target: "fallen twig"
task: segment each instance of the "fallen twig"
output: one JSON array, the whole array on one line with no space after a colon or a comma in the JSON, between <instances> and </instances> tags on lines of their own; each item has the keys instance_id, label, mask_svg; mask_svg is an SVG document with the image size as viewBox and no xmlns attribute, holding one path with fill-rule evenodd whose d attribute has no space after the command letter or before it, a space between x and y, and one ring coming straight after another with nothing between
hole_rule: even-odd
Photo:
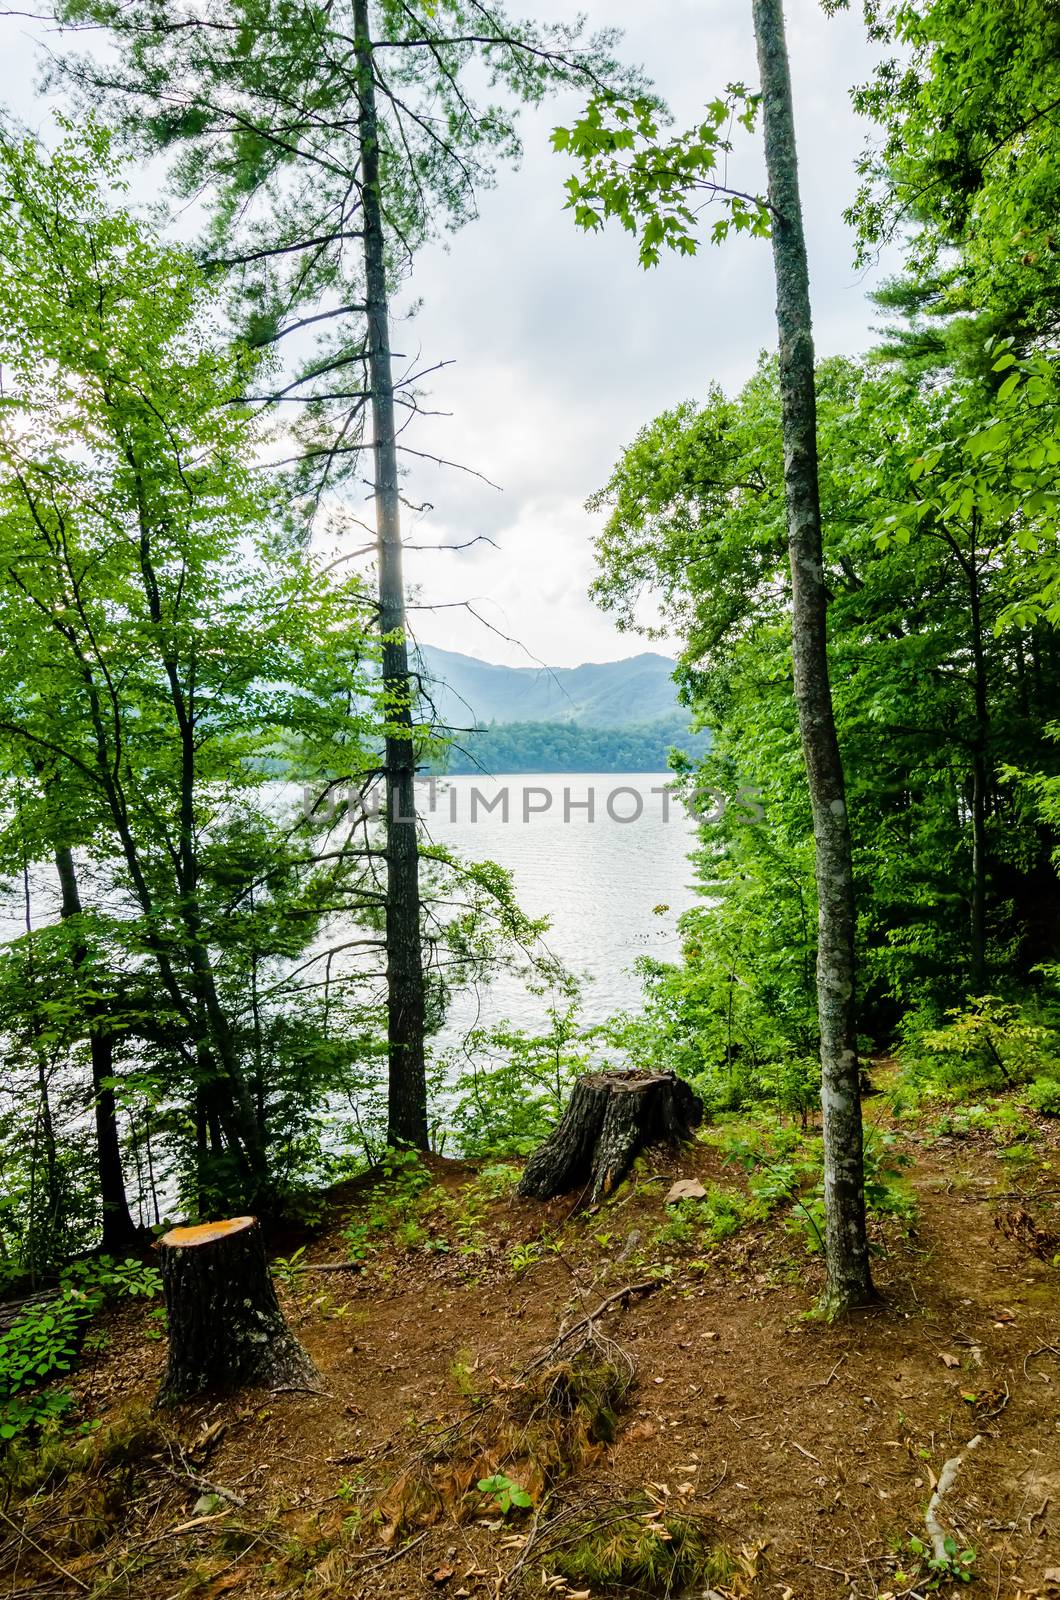
<instances>
[{"instance_id":1,"label":"fallen twig","mask_svg":"<svg viewBox=\"0 0 1060 1600\"><path fill-rule=\"evenodd\" d=\"M192 1470L182 1456L182 1471L161 1461L162 1468L179 1482L183 1478L202 1493L215 1495L242 1509L246 1507L246 1500L233 1491L206 1479Z\"/></svg>"},{"instance_id":2,"label":"fallen twig","mask_svg":"<svg viewBox=\"0 0 1060 1600\"><path fill-rule=\"evenodd\" d=\"M843 1353L838 1360L826 1379L808 1386L812 1390L827 1388L834 1379L839 1369L847 1358L847 1353Z\"/></svg>"},{"instance_id":3,"label":"fallen twig","mask_svg":"<svg viewBox=\"0 0 1060 1600\"><path fill-rule=\"evenodd\" d=\"M529 1557L536 1537L545 1502L541 1501L535 1509L532 1521L524 1543L517 1559L510 1571L502 1577L497 1586L497 1594L504 1587L512 1585Z\"/></svg>"},{"instance_id":4,"label":"fallen twig","mask_svg":"<svg viewBox=\"0 0 1060 1600\"><path fill-rule=\"evenodd\" d=\"M366 1573L374 1571L404 1556L429 1536L431 1529L427 1529L422 1533L398 1550L390 1552L387 1556L362 1570Z\"/></svg>"},{"instance_id":5,"label":"fallen twig","mask_svg":"<svg viewBox=\"0 0 1060 1600\"><path fill-rule=\"evenodd\" d=\"M268 1394L275 1395L294 1393L304 1393L320 1397L331 1399L335 1398L331 1392L304 1385L290 1385L268 1389Z\"/></svg>"},{"instance_id":6,"label":"fallen twig","mask_svg":"<svg viewBox=\"0 0 1060 1600\"><path fill-rule=\"evenodd\" d=\"M966 1444L961 1452L944 1463L925 1515L925 1525L931 1540L934 1559L942 1564L948 1560L946 1546L947 1536L938 1519L938 1512L944 1498L952 1487L964 1458L981 1443L981 1435L977 1434Z\"/></svg>"},{"instance_id":7,"label":"fallen twig","mask_svg":"<svg viewBox=\"0 0 1060 1600\"><path fill-rule=\"evenodd\" d=\"M661 1280L654 1279L626 1286L605 1298L597 1307L558 1336L550 1346L530 1363L518 1377L520 1382L533 1371L552 1360L569 1340L584 1328L591 1326L612 1304L634 1294L647 1294L655 1291L661 1287Z\"/></svg>"},{"instance_id":8,"label":"fallen twig","mask_svg":"<svg viewBox=\"0 0 1060 1600\"><path fill-rule=\"evenodd\" d=\"M1060 1358L1060 1349L1050 1344L1044 1344L1028 1352L1025 1356L1023 1362L1023 1370L1026 1378L1030 1376L1027 1370L1028 1362L1045 1353L1052 1353ZM1047 1382L1047 1379L1041 1380Z\"/></svg>"}]
</instances>

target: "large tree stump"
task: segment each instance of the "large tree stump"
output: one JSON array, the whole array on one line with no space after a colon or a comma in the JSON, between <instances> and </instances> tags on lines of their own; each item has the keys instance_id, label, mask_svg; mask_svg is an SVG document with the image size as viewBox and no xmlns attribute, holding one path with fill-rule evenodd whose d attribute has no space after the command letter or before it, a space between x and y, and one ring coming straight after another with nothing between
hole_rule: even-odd
<instances>
[{"instance_id":1,"label":"large tree stump","mask_svg":"<svg viewBox=\"0 0 1060 1600\"><path fill-rule=\"evenodd\" d=\"M164 1402L209 1390L231 1389L246 1385L261 1385L273 1388L314 1386L320 1379L308 1355L290 1331L281 1312L267 1264L260 1225L254 1217L243 1217L170 1230L160 1241L160 1261L168 1323L169 1345L168 1367L159 1398Z\"/></svg>"},{"instance_id":2,"label":"large tree stump","mask_svg":"<svg viewBox=\"0 0 1060 1600\"><path fill-rule=\"evenodd\" d=\"M702 1104L686 1082L670 1072L614 1071L582 1075L576 1082L568 1108L547 1141L530 1158L517 1192L523 1196L545 1199L577 1189L591 1189L592 1204L611 1193L624 1178L637 1154L647 1145L664 1140L674 1145L688 1141L702 1117Z\"/></svg>"}]
</instances>

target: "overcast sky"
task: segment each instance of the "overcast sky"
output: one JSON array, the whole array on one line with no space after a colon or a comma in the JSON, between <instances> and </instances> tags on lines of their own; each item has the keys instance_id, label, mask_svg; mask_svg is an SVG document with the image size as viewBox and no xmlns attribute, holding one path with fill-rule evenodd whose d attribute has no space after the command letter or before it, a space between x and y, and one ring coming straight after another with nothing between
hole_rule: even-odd
<instances>
[{"instance_id":1,"label":"overcast sky","mask_svg":"<svg viewBox=\"0 0 1060 1600\"><path fill-rule=\"evenodd\" d=\"M550 151L549 130L577 110L575 101L551 104L524 119L525 162L480 198L480 219L420 258L401 317L415 296L423 305L394 328L394 347L422 364L453 362L433 379L430 403L452 416L421 420L409 444L473 466L499 489L457 472L420 466L408 486L410 497L434 507L406 530L410 544L461 544L485 534L500 548L481 542L464 552L410 550L407 569L414 601L444 603L446 608L413 612L416 634L432 643L508 664L571 665L626 656L643 647L594 608L585 594L593 574L592 540L599 521L584 510L585 497L605 482L622 449L649 418L717 381L731 391L750 374L760 350L776 343L769 243L739 238L645 272L637 266L634 240L617 226L593 237L578 232L564 206L563 182L570 166ZM858 352L869 342L872 312L865 295L875 280L852 269L852 241L841 215L855 188L854 160L868 132L849 107L849 90L873 65L858 12L827 20L815 0L788 0L787 9L818 352ZM732 80L758 83L747 0L581 0L592 24L621 26L626 58L643 63L682 125ZM34 36L45 31L29 20L0 19L5 103L32 126L46 126L46 109L31 99ZM743 137L730 163L730 177L746 190L762 187L757 141ZM559 18L574 9L552 0L526 0L512 8ZM461 607L470 600L483 623Z\"/></svg>"}]
</instances>

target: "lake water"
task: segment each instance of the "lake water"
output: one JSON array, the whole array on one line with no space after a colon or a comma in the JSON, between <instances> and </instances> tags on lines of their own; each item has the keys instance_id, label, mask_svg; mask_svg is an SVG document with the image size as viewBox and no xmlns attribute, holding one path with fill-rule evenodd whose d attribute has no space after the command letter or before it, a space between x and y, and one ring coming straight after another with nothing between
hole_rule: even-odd
<instances>
[{"instance_id":1,"label":"lake water","mask_svg":"<svg viewBox=\"0 0 1060 1600\"><path fill-rule=\"evenodd\" d=\"M418 784L418 808L429 836L471 860L492 860L512 872L519 906L530 916L549 918L548 948L583 981L581 1021L591 1025L640 1004L641 984L634 965L640 956L672 961L679 956L678 917L695 903L689 854L694 844L693 824L668 788L666 775L522 775L492 778L462 776ZM443 1029L431 1044L435 1054L458 1049L470 1028L506 1025L535 1033L547 1026L547 997L529 992L517 976L502 971L490 984L457 994ZM33 924L38 926L58 918L59 904L54 872L42 864L31 873ZM14 882L6 902L0 900L0 943L24 933L24 914ZM174 1184L163 1168L159 1172L158 1200L164 1210L176 1203ZM276 784L276 803L284 808L301 802L294 785ZM83 874L87 902L94 898L90 871ZM346 1123L348 1107L336 1108L336 1121Z\"/></svg>"},{"instance_id":2,"label":"lake water","mask_svg":"<svg viewBox=\"0 0 1060 1600\"><path fill-rule=\"evenodd\" d=\"M583 1016L589 1024L639 1004L640 982L633 965L642 955L670 961L679 955L678 916L696 902L689 853L694 843L693 824L667 787L667 775L522 774L498 778L456 777L419 787L419 805L431 837L460 851L467 859L492 859L512 872L520 906L528 915L549 917L548 948L585 982ZM484 993L458 998L439 1044L455 1043L472 1024L508 1022L527 1029L543 1020L545 1002L504 973Z\"/></svg>"},{"instance_id":3,"label":"lake water","mask_svg":"<svg viewBox=\"0 0 1060 1600\"><path fill-rule=\"evenodd\" d=\"M694 842L693 824L667 787L667 775L522 774L505 777L460 776L417 783L417 804L430 837L472 860L493 860L512 872L520 906L529 916L550 918L547 947L584 982L583 1018L591 1024L638 1003L641 986L633 966L640 955L673 960L679 955L678 916L695 903L689 854ZM458 997L438 1045L456 1044L470 1026L509 1023L526 1029L543 1020L545 1003L509 974L501 974L487 989ZM54 871L43 865L33 869L33 920L36 926L58 919L59 903ZM15 883L10 896L0 904L0 943L20 935L26 929ZM288 784L276 785L277 804L296 804L300 791ZM86 899L91 900L90 875L85 874Z\"/></svg>"}]
</instances>

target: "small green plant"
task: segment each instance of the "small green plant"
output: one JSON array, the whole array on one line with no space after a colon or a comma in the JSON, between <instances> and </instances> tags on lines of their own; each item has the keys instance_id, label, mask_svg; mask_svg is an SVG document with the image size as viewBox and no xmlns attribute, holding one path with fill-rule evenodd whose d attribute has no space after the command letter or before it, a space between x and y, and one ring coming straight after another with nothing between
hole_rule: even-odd
<instances>
[{"instance_id":1,"label":"small green plant","mask_svg":"<svg viewBox=\"0 0 1060 1600\"><path fill-rule=\"evenodd\" d=\"M68 1374L74 1365L83 1329L92 1309L90 1300L80 1292L69 1288L53 1298L30 1304L0 1338L0 1440L10 1441L30 1427L59 1414L71 1403L68 1395L34 1392L60 1375Z\"/></svg>"},{"instance_id":2,"label":"small green plant","mask_svg":"<svg viewBox=\"0 0 1060 1600\"><path fill-rule=\"evenodd\" d=\"M271 1270L273 1278L293 1295L297 1295L307 1275L307 1264L304 1259L305 1255L305 1245L299 1247L288 1257L278 1256L271 1262Z\"/></svg>"},{"instance_id":3,"label":"small green plant","mask_svg":"<svg viewBox=\"0 0 1060 1600\"><path fill-rule=\"evenodd\" d=\"M536 1241L530 1241L515 1245L509 1253L509 1263L515 1276L522 1276L533 1266L541 1260L542 1253L540 1244Z\"/></svg>"},{"instance_id":4,"label":"small green plant","mask_svg":"<svg viewBox=\"0 0 1060 1600\"><path fill-rule=\"evenodd\" d=\"M67 1393L45 1387L72 1370L85 1340L87 1326L106 1298L155 1296L161 1289L161 1278L156 1268L130 1257L121 1263L105 1256L70 1264L64 1271L56 1294L31 1302L0 1338L0 1442L9 1442L43 1423L61 1416L72 1403Z\"/></svg>"},{"instance_id":5,"label":"small green plant","mask_svg":"<svg viewBox=\"0 0 1060 1600\"><path fill-rule=\"evenodd\" d=\"M380 1180L369 1193L366 1211L347 1224L343 1234L350 1260L360 1263L390 1240L403 1249L421 1248L429 1240L423 1217L433 1207L425 1193L430 1188L431 1178L417 1151L388 1149L380 1165Z\"/></svg>"},{"instance_id":6,"label":"small green plant","mask_svg":"<svg viewBox=\"0 0 1060 1600\"><path fill-rule=\"evenodd\" d=\"M167 1327L167 1315L164 1307L157 1307L149 1313L149 1324L143 1331L143 1338L152 1341L160 1341L165 1335Z\"/></svg>"},{"instance_id":7,"label":"small green plant","mask_svg":"<svg viewBox=\"0 0 1060 1600\"><path fill-rule=\"evenodd\" d=\"M478 1363L469 1351L461 1349L451 1367L450 1372L456 1391L466 1400L477 1400L479 1392L475 1379Z\"/></svg>"},{"instance_id":8,"label":"small green plant","mask_svg":"<svg viewBox=\"0 0 1060 1600\"><path fill-rule=\"evenodd\" d=\"M533 1505L532 1497L521 1485L503 1474L495 1474L479 1480L476 1486L483 1495L492 1497L493 1502L504 1516L514 1509L527 1509Z\"/></svg>"},{"instance_id":9,"label":"small green plant","mask_svg":"<svg viewBox=\"0 0 1060 1600\"><path fill-rule=\"evenodd\" d=\"M809 1251L820 1252L824 1247L824 1194L821 1146L814 1140L805 1138L793 1129L776 1126L760 1130L751 1137L732 1138L726 1144L726 1160L740 1164L748 1174L752 1214L763 1220L784 1204L791 1206L785 1224L796 1236L802 1236ZM865 1205L870 1214L894 1216L910 1224L916 1213L915 1202L901 1185L901 1174L910 1158L897 1149L894 1135L869 1133L864 1143Z\"/></svg>"},{"instance_id":10,"label":"small green plant","mask_svg":"<svg viewBox=\"0 0 1060 1600\"><path fill-rule=\"evenodd\" d=\"M672 1245L700 1248L715 1246L736 1233L750 1215L750 1208L744 1195L712 1184L704 1197L681 1200L667 1207L667 1217L655 1234L655 1244L662 1248Z\"/></svg>"},{"instance_id":11,"label":"small green plant","mask_svg":"<svg viewBox=\"0 0 1060 1600\"><path fill-rule=\"evenodd\" d=\"M475 1186L487 1200L495 1202L510 1196L520 1181L521 1170L519 1166L501 1162L495 1162L487 1165L479 1172L475 1181Z\"/></svg>"},{"instance_id":12,"label":"small green plant","mask_svg":"<svg viewBox=\"0 0 1060 1600\"><path fill-rule=\"evenodd\" d=\"M155 1266L132 1257L119 1262L108 1255L70 1263L63 1271L60 1282L63 1286L78 1290L89 1298L97 1301L105 1297L153 1298L162 1292L162 1277Z\"/></svg>"},{"instance_id":13,"label":"small green plant","mask_svg":"<svg viewBox=\"0 0 1060 1600\"><path fill-rule=\"evenodd\" d=\"M932 1577L931 1587L936 1588L943 1582L955 1580L969 1584L974 1576L973 1569L976 1559L976 1551L971 1548L961 1549L951 1536L945 1537L943 1557L936 1557L922 1540L915 1536L909 1539L909 1551L922 1562L924 1568Z\"/></svg>"}]
</instances>

